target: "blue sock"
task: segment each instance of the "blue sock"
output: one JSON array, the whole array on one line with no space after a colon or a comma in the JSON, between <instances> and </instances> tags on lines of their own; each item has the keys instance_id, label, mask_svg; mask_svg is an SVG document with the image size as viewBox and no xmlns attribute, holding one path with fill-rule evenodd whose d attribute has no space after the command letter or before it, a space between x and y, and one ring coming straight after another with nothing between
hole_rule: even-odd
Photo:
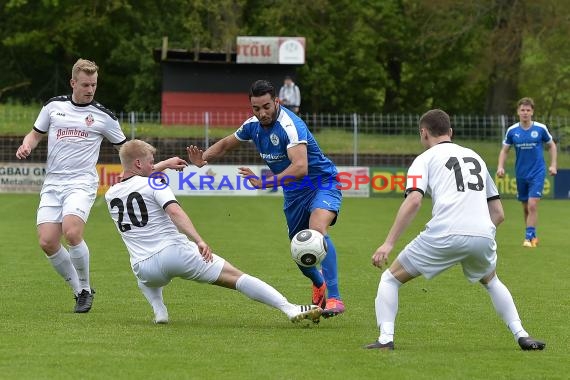
<instances>
[{"instance_id":1,"label":"blue sock","mask_svg":"<svg viewBox=\"0 0 570 380\"><path fill-rule=\"evenodd\" d=\"M526 227L526 230L525 239L530 240L536 237L536 231L535 227Z\"/></svg>"},{"instance_id":2,"label":"blue sock","mask_svg":"<svg viewBox=\"0 0 570 380\"><path fill-rule=\"evenodd\" d=\"M316 287L321 287L325 281L322 274L320 272L317 268L316 266L310 267L305 267L298 265L299 268L304 275L309 278Z\"/></svg>"},{"instance_id":3,"label":"blue sock","mask_svg":"<svg viewBox=\"0 0 570 380\"><path fill-rule=\"evenodd\" d=\"M327 254L325 258L321 264L323 274L327 287L327 298L332 298L341 299L338 287L338 277L337 258L335 246L329 236L330 235L326 235L325 238L327 245Z\"/></svg>"}]
</instances>

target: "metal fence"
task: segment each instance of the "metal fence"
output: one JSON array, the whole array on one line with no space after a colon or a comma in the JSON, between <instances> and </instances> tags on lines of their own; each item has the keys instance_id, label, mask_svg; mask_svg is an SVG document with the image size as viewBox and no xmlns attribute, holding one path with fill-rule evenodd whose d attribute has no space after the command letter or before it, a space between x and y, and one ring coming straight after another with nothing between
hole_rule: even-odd
<instances>
[{"instance_id":1,"label":"metal fence","mask_svg":"<svg viewBox=\"0 0 570 380\"><path fill-rule=\"evenodd\" d=\"M336 129L366 133L375 133L393 135L411 135L417 133L420 114L400 114L354 113L350 114L312 113L301 113L300 117L306 122L311 130ZM116 115L123 125L132 124L155 124L157 128L166 125L183 127L188 125L209 127L232 126L238 127L240 123L252 115L245 112L215 112L180 112L165 114L158 112L121 112ZM518 117L510 115L478 115L460 114L450 116L455 135L464 138L479 140L496 140L502 138L507 128L518 121ZM553 135L557 140L570 134L570 117L550 116L546 120L537 115L536 120L546 124Z\"/></svg>"},{"instance_id":2,"label":"metal fence","mask_svg":"<svg viewBox=\"0 0 570 380\"><path fill-rule=\"evenodd\" d=\"M347 163L364 163L357 157L365 156L358 148L358 141L363 141L372 134L387 135L417 136L420 114L389 114L367 113L337 114L327 113L302 113L301 116L312 131L317 133L323 130L347 131L354 141L354 146ZM116 114L128 137L133 138L138 137L143 125L146 132L155 128L186 128L190 126L202 128L203 132L193 131L191 138L180 144L185 145L194 138L200 146L208 146L214 139L209 138L212 130L221 126L236 128L252 114L245 112L233 112L213 111L211 112L181 112L165 114L160 112L120 112ZM509 126L517 122L518 117L510 115L450 115L455 138L485 141L500 142ZM558 145L561 153L570 154L570 117L555 117L542 118L536 114L536 119L546 124ZM0 124L32 126L37 116L37 110L33 111L27 108L0 107ZM165 137L155 141L162 145L177 145L176 140ZM251 157L251 161L257 162L252 148ZM11 153L3 159L13 158ZM10 150L14 147L10 141ZM16 138L14 143L22 139ZM1 145L6 147L6 141ZM338 159L344 161L344 156Z\"/></svg>"},{"instance_id":3,"label":"metal fence","mask_svg":"<svg viewBox=\"0 0 570 380\"><path fill-rule=\"evenodd\" d=\"M301 113L300 115L312 130L329 129L339 129L369 133L396 135L400 134L405 135L417 133L419 114L337 113ZM160 128L166 125L174 127L195 126L203 126L204 128L224 126L233 126L237 128L241 122L247 119L251 114L247 112L214 111L210 112L175 112L171 113L153 112L119 112L115 114L123 126L140 124L151 125ZM518 121L518 117L511 115L479 115L457 114L450 115L455 134L465 138L483 140L495 140L503 136L507 127ZM0 123L13 123L32 125L36 118L38 110L32 110L25 108L0 107ZM570 133L570 116L551 116L546 119L537 114L535 119L546 124L555 138L564 137Z\"/></svg>"}]
</instances>

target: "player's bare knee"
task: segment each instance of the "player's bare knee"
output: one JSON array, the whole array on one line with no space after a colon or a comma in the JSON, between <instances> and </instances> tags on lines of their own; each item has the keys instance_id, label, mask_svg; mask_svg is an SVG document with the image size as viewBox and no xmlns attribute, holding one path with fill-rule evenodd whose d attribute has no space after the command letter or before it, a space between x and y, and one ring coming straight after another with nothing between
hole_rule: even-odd
<instances>
[{"instance_id":1,"label":"player's bare knee","mask_svg":"<svg viewBox=\"0 0 570 380\"><path fill-rule=\"evenodd\" d=\"M60 243L59 236L53 236L40 234L38 240L40 246L45 253L49 256L50 256L56 253L59 249L61 244Z\"/></svg>"},{"instance_id":2,"label":"player's bare knee","mask_svg":"<svg viewBox=\"0 0 570 380\"><path fill-rule=\"evenodd\" d=\"M382 273L380 283L383 284L390 284L398 287L402 285L402 282L397 279L393 274L390 269L387 269Z\"/></svg>"},{"instance_id":3,"label":"player's bare knee","mask_svg":"<svg viewBox=\"0 0 570 380\"><path fill-rule=\"evenodd\" d=\"M328 235L327 234L327 229L329 225L325 220L317 219L313 220L312 217L309 223L309 229L315 230L319 232L324 236Z\"/></svg>"},{"instance_id":4,"label":"player's bare knee","mask_svg":"<svg viewBox=\"0 0 570 380\"><path fill-rule=\"evenodd\" d=\"M220 274L218 278L214 283L216 285L232 289L236 289L236 284L238 280L244 273L226 261Z\"/></svg>"},{"instance_id":5,"label":"player's bare knee","mask_svg":"<svg viewBox=\"0 0 570 380\"><path fill-rule=\"evenodd\" d=\"M393 277L395 281L397 281L401 284L405 283L411 280L416 277L421 273L414 271L413 273L409 273L402 265L397 258L390 266L386 271Z\"/></svg>"},{"instance_id":6,"label":"player's bare knee","mask_svg":"<svg viewBox=\"0 0 570 380\"><path fill-rule=\"evenodd\" d=\"M327 227L323 225L319 225L315 224L316 225L310 225L309 228L310 229L318 231L320 233L324 236L328 235L327 234Z\"/></svg>"},{"instance_id":7,"label":"player's bare knee","mask_svg":"<svg viewBox=\"0 0 570 380\"><path fill-rule=\"evenodd\" d=\"M309 229L313 229L318 231L322 234L326 236L328 227L330 226L336 216L335 212L329 210L316 208L311 214L309 222Z\"/></svg>"},{"instance_id":8,"label":"player's bare knee","mask_svg":"<svg viewBox=\"0 0 570 380\"><path fill-rule=\"evenodd\" d=\"M64 235L65 239L69 245L74 246L79 245L83 240L82 231L78 229L71 228L64 231Z\"/></svg>"},{"instance_id":9,"label":"player's bare knee","mask_svg":"<svg viewBox=\"0 0 570 380\"><path fill-rule=\"evenodd\" d=\"M85 222L79 217L75 215L66 215L63 219L62 228L62 232L66 240L69 245L75 246L81 243L83 239L83 237Z\"/></svg>"}]
</instances>

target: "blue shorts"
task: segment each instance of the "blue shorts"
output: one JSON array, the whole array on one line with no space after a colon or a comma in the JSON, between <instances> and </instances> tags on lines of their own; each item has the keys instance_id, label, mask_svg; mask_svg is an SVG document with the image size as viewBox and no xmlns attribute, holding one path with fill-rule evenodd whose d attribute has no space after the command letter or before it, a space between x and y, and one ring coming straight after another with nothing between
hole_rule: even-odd
<instances>
[{"instance_id":1,"label":"blue shorts","mask_svg":"<svg viewBox=\"0 0 570 380\"><path fill-rule=\"evenodd\" d=\"M287 222L289 238L292 239L295 234L301 230L309 228L309 221L312 211L318 208L335 212L337 216L340 210L342 199L342 194L340 190L334 187L330 189L318 189L312 192L305 193L301 193L297 196L289 199L285 199L284 206L284 211ZM330 225L336 224L337 217L335 217Z\"/></svg>"},{"instance_id":2,"label":"blue shorts","mask_svg":"<svg viewBox=\"0 0 570 380\"><path fill-rule=\"evenodd\" d=\"M522 178L518 177L516 178L517 190L517 199L522 202L527 202L529 198L541 198L542 196L544 186L545 176L537 176L532 178Z\"/></svg>"}]
</instances>

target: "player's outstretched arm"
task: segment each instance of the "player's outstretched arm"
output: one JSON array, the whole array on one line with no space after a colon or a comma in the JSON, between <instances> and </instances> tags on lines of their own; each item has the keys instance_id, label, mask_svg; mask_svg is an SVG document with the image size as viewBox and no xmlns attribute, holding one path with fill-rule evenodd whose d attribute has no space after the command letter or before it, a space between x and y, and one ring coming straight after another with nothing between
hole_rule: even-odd
<instances>
[{"instance_id":1,"label":"player's outstretched arm","mask_svg":"<svg viewBox=\"0 0 570 380\"><path fill-rule=\"evenodd\" d=\"M200 252L205 261L212 261L212 253L211 249L205 241L201 237L188 216L178 203L170 203L165 210L168 215L179 231L187 236L197 244L200 250Z\"/></svg>"},{"instance_id":2,"label":"player's outstretched arm","mask_svg":"<svg viewBox=\"0 0 570 380\"><path fill-rule=\"evenodd\" d=\"M34 130L31 130L24 138L22 144L17 150L16 155L17 159L26 159L37 146L42 139L44 135Z\"/></svg>"},{"instance_id":3,"label":"player's outstretched arm","mask_svg":"<svg viewBox=\"0 0 570 380\"><path fill-rule=\"evenodd\" d=\"M236 138L234 134L231 134L220 140L203 152L201 157L199 157L200 150L196 147L191 145L187 150L189 157L190 162L198 167L202 167L210 161L222 157L229 151L235 148L239 145L240 141Z\"/></svg>"},{"instance_id":4,"label":"player's outstretched arm","mask_svg":"<svg viewBox=\"0 0 570 380\"><path fill-rule=\"evenodd\" d=\"M384 242L374 253L372 257L372 265L382 268L382 266L387 264L388 257L394 246L401 235L415 217L421 206L423 195L417 191L411 191L401 205L394 222Z\"/></svg>"},{"instance_id":5,"label":"player's outstretched arm","mask_svg":"<svg viewBox=\"0 0 570 380\"><path fill-rule=\"evenodd\" d=\"M207 164L207 160L206 162L203 158L204 151L193 145L188 146L186 149L188 156L188 160L194 165L198 167L201 167Z\"/></svg>"},{"instance_id":6,"label":"player's outstretched arm","mask_svg":"<svg viewBox=\"0 0 570 380\"><path fill-rule=\"evenodd\" d=\"M182 171L188 164L186 161L178 157L172 157L168 159L155 164L154 165L154 170L157 171L163 171L166 169L171 169L179 171Z\"/></svg>"},{"instance_id":7,"label":"player's outstretched arm","mask_svg":"<svg viewBox=\"0 0 570 380\"><path fill-rule=\"evenodd\" d=\"M241 178L246 178L249 182L254 188L261 189L264 185L267 187L272 187L274 186L270 183L265 183L265 185L263 180L257 176L255 174L250 168L246 167L239 167L238 169L238 173L243 177Z\"/></svg>"},{"instance_id":8,"label":"player's outstretched arm","mask_svg":"<svg viewBox=\"0 0 570 380\"><path fill-rule=\"evenodd\" d=\"M264 187L269 188L283 186L291 182L301 178L308 174L308 162L307 149L305 144L300 144L286 150L291 164L284 170L280 173L271 177L263 179L259 178L247 167L238 167L239 174L248 179L251 185L256 188L260 188Z\"/></svg>"}]
</instances>

